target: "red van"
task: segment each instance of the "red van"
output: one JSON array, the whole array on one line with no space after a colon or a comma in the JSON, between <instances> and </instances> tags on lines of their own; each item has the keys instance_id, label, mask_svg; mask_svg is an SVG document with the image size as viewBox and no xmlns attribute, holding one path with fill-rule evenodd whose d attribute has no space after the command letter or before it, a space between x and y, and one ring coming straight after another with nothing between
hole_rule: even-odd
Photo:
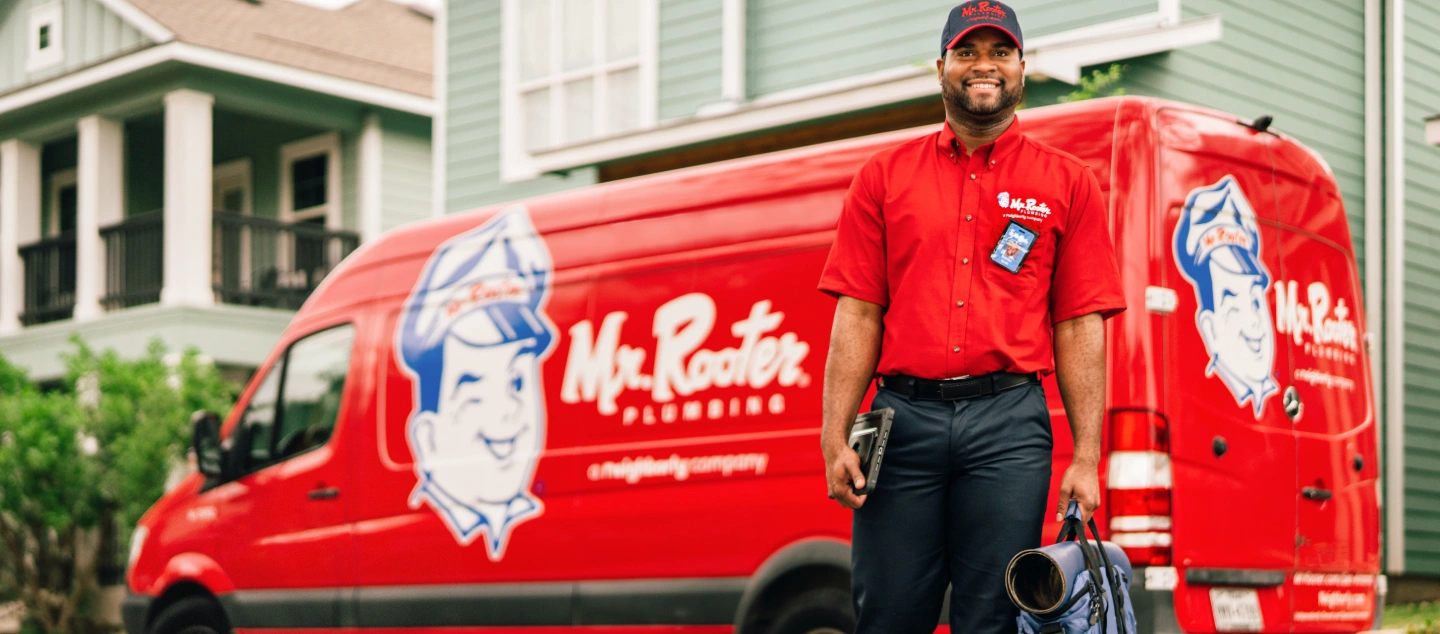
<instances>
[{"instance_id":1,"label":"red van","mask_svg":"<svg viewBox=\"0 0 1440 634\"><path fill-rule=\"evenodd\" d=\"M850 178L870 154L923 133L914 129L633 179L409 225L364 246L330 275L297 315L224 424L196 423L200 468L143 516L133 541L124 616L129 634L318 629L392 633L462 627L494 632L715 632L809 634L850 631L848 513L825 496L820 452L821 382L834 302L815 289ZM1116 98L1023 111L1026 133L1086 160L1100 177L1130 309L1108 323L1108 417L1102 524L1137 566L1132 592L1145 632L1356 632L1372 624L1379 569L1376 431L1362 303L1348 222L1335 181L1321 157L1293 140L1233 116L1154 99ZM1050 380L1057 485L1072 452L1065 412ZM1045 203L993 192L992 234L1004 210Z\"/></svg>"}]
</instances>

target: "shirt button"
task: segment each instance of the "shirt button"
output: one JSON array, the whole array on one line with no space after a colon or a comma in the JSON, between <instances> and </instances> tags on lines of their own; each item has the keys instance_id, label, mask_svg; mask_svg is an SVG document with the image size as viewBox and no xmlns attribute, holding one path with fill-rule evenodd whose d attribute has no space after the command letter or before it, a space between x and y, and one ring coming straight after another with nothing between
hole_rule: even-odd
<instances>
[{"instance_id":1,"label":"shirt button","mask_svg":"<svg viewBox=\"0 0 1440 634\"><path fill-rule=\"evenodd\" d=\"M958 301L957 303L957 307L964 307L964 301Z\"/></svg>"},{"instance_id":2,"label":"shirt button","mask_svg":"<svg viewBox=\"0 0 1440 634\"><path fill-rule=\"evenodd\" d=\"M971 179L974 180L978 177L976 175L972 173L970 176Z\"/></svg>"},{"instance_id":3,"label":"shirt button","mask_svg":"<svg viewBox=\"0 0 1440 634\"><path fill-rule=\"evenodd\" d=\"M972 220L972 216L967 214L965 217L965 218L967 221L971 221Z\"/></svg>"},{"instance_id":4,"label":"shirt button","mask_svg":"<svg viewBox=\"0 0 1440 634\"><path fill-rule=\"evenodd\" d=\"M953 348L953 352L958 353L960 350L961 349L957 346Z\"/></svg>"},{"instance_id":5,"label":"shirt button","mask_svg":"<svg viewBox=\"0 0 1440 634\"><path fill-rule=\"evenodd\" d=\"M997 163L996 162L995 160L991 160L990 163L991 164L993 165Z\"/></svg>"},{"instance_id":6,"label":"shirt button","mask_svg":"<svg viewBox=\"0 0 1440 634\"><path fill-rule=\"evenodd\" d=\"M968 258L962 258L962 264L968 264Z\"/></svg>"}]
</instances>

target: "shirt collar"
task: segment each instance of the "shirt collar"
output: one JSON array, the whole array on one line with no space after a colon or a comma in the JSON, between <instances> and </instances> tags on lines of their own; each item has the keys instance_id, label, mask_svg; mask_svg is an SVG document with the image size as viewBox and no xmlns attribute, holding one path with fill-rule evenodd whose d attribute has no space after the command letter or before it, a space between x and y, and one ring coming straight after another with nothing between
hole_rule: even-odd
<instances>
[{"instance_id":1,"label":"shirt collar","mask_svg":"<svg viewBox=\"0 0 1440 634\"><path fill-rule=\"evenodd\" d=\"M989 152L992 161L998 161L1004 159L1019 146L1022 136L1020 117L1016 115L1009 127L992 143L976 148L976 152ZM942 122L940 134L937 139L937 150L948 154L952 148L952 142L963 154L964 148L960 143L947 122Z\"/></svg>"}]
</instances>

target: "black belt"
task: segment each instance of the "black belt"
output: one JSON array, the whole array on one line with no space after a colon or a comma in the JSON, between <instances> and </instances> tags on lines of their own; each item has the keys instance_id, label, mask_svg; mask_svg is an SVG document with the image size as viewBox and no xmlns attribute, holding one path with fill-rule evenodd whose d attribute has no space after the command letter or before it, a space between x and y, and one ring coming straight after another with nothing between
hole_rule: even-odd
<instances>
[{"instance_id":1,"label":"black belt","mask_svg":"<svg viewBox=\"0 0 1440 634\"><path fill-rule=\"evenodd\" d=\"M1036 373L1021 374L1006 372L995 372L988 374L956 379L938 380L923 379L906 375L889 375L880 377L880 386L899 394L920 400L958 401L990 396L1006 390L1040 381Z\"/></svg>"}]
</instances>

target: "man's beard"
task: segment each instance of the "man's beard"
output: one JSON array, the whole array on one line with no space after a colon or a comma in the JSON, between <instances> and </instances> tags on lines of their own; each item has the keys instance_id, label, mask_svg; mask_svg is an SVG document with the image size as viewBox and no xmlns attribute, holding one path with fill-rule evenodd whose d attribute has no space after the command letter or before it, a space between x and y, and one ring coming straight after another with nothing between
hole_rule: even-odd
<instances>
[{"instance_id":1,"label":"man's beard","mask_svg":"<svg viewBox=\"0 0 1440 634\"><path fill-rule=\"evenodd\" d=\"M998 80L1000 84L999 98L991 106L983 106L972 100L962 81L959 86L947 81L942 81L942 95L946 103L953 108L977 117L991 117L1016 105L1023 99L1023 84L1012 87L1005 80Z\"/></svg>"}]
</instances>

